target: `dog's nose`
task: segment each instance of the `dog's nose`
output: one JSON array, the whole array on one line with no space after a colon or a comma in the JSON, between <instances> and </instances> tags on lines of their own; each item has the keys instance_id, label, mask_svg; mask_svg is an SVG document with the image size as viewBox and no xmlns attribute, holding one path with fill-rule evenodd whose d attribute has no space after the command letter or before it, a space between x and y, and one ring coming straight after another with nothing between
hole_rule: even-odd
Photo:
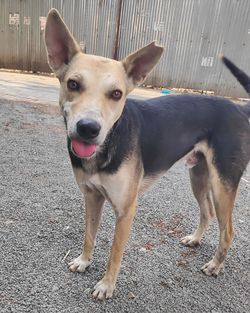
<instances>
[{"instance_id":1,"label":"dog's nose","mask_svg":"<svg viewBox=\"0 0 250 313\"><path fill-rule=\"evenodd\" d=\"M92 139L98 136L99 133L101 128L100 124L95 121L96 120L88 119L82 119L78 121L76 126L77 130L77 133L84 139Z\"/></svg>"}]
</instances>

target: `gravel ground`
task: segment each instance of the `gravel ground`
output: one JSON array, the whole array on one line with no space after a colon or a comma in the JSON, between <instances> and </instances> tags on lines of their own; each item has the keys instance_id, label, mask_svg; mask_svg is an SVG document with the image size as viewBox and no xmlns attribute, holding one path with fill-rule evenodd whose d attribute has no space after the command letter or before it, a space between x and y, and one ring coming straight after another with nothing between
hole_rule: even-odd
<instances>
[{"instance_id":1,"label":"gravel ground","mask_svg":"<svg viewBox=\"0 0 250 313\"><path fill-rule=\"evenodd\" d=\"M101 278L106 266L112 240L115 218L112 210L107 204L105 208L93 264L85 274L70 273L66 264L81 252L83 221L82 197L75 183L66 149L65 131L56 106L31 102L27 103L0 99L0 170L1 174L0 187L0 248L1 254L0 281L0 312L30 312L34 313L51 312L132 312L209 312L213 313L232 312L249 312L250 284L250 247L249 240L250 218L250 167L245 174L240 186L234 216L236 235L227 259L225 271L216 278L204 276L200 270L201 266L211 258L218 241L218 227L216 221L211 225L200 247L193 249L182 246L179 242L180 238L193 230L198 220L198 208L191 192L187 171L181 162L176 165L149 191L140 197L138 211L123 261L115 293L113 299L103 302L92 299L91 292L96 282Z\"/></svg>"}]
</instances>

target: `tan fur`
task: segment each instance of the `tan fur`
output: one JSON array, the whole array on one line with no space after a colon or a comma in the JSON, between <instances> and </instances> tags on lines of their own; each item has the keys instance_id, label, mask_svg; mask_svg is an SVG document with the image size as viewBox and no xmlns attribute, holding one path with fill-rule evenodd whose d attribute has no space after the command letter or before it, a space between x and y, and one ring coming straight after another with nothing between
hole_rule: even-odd
<instances>
[{"instance_id":1,"label":"tan fur","mask_svg":"<svg viewBox=\"0 0 250 313\"><path fill-rule=\"evenodd\" d=\"M112 297L113 292L119 271L122 257L124 252L125 246L127 242L135 213L136 211L137 198L135 194L134 200L130 204L123 208L123 214L118 217L116 223L114 240L113 241L111 253L110 258L108 264L107 270L102 280L95 286L94 297L98 297L99 299L108 298Z\"/></svg>"},{"instance_id":2,"label":"tan fur","mask_svg":"<svg viewBox=\"0 0 250 313\"><path fill-rule=\"evenodd\" d=\"M198 165L190 171L191 181L194 194L200 206L200 222L198 227L193 234L182 238L182 243L189 246L193 246L199 244L202 237L205 231L208 227L215 211L219 224L220 234L219 245L214 256L211 261L205 264L202 269L205 274L209 276L214 275L218 275L219 271L223 268L224 259L231 244L233 236L232 214L237 190L232 190L230 186L221 178L213 161L214 157L212 148L208 146L206 142L201 142L195 146L194 151L203 153L204 157Z\"/></svg>"},{"instance_id":3,"label":"tan fur","mask_svg":"<svg viewBox=\"0 0 250 313\"><path fill-rule=\"evenodd\" d=\"M94 249L97 231L100 222L103 204L105 199L100 193L92 190L84 186L85 204L85 237L82 252L80 256L69 263L69 267L71 271L76 272L84 272L86 268L90 265L92 261L92 257ZM80 187L83 189L83 186Z\"/></svg>"},{"instance_id":4,"label":"tan fur","mask_svg":"<svg viewBox=\"0 0 250 313\"><path fill-rule=\"evenodd\" d=\"M68 126L68 135L70 136L75 130L76 123L79 119L88 118L95 119L101 126L101 131L98 137L98 143L102 144L109 130L118 119L122 112L127 94L128 82L126 74L121 62L98 57L90 55L86 55L79 53L71 60L70 67L61 81L60 101L62 110L66 115ZM70 79L81 82L85 91L81 93L71 92L67 89L67 81ZM111 91L117 89L121 90L123 94L122 98L118 101L115 101L109 98L109 94Z\"/></svg>"},{"instance_id":5,"label":"tan fur","mask_svg":"<svg viewBox=\"0 0 250 313\"><path fill-rule=\"evenodd\" d=\"M52 9L48 15L45 32L45 39L48 55L49 64L60 81L60 97L59 101L62 112L66 117L68 128L68 136L70 137L75 131L76 122L80 119L89 118L95 119L101 126L101 130L97 140L98 146L104 142L108 132L120 116L123 110L127 94L142 82L158 61L163 51L163 47L157 46L154 42L130 55L122 61L117 61L97 56L83 54L67 27L56 10ZM84 89L83 93L72 92L67 89L67 81L70 79L75 80L81 83ZM53 43L50 35L56 28L59 32L60 40L66 40L62 44L61 51L56 44L53 48ZM120 100L115 101L109 97L109 93L117 89L123 92ZM67 66L61 59L67 54L70 60ZM68 53L61 53L66 44L68 48ZM65 38L61 35L65 31ZM57 57L58 49L60 53ZM61 61L61 67L58 65Z\"/></svg>"},{"instance_id":6,"label":"tan fur","mask_svg":"<svg viewBox=\"0 0 250 313\"><path fill-rule=\"evenodd\" d=\"M212 191L215 207L216 214L219 224L220 236L219 241L219 245L216 251L215 255L212 260L203 266L202 269L206 275L218 275L219 271L223 268L224 260L226 256L228 249L230 248L234 233L232 222L232 213L235 201L236 194L237 190L231 190L223 183L219 177L219 176L215 169L211 178L211 185Z\"/></svg>"},{"instance_id":7,"label":"tan fur","mask_svg":"<svg viewBox=\"0 0 250 313\"><path fill-rule=\"evenodd\" d=\"M60 106L66 121L69 139L76 131L76 125L79 120L87 118L93 119L102 127L96 139L97 153L111 128L119 118L123 110L127 94L136 86L142 82L158 61L163 51L162 47L157 46L154 42L130 55L120 62L96 56L83 54L56 10L52 9L49 13L45 33L45 39L49 64L60 81ZM95 155L90 156L83 169L73 168L77 183L85 198L85 237L81 255L69 264L70 271L83 272L91 264L97 232L101 217L103 205L105 200L109 201L116 213L116 223L114 239L106 273L96 286L93 294L95 298L102 299L112 297L120 267L122 257L136 211L137 200L139 192L147 188L158 178L160 174L144 177L142 162L134 151L123 163L115 173L111 174L96 171L95 164ZM230 189L226 182L222 181L213 162L213 151L206 142L199 142L189 154L190 164L197 166L190 171L194 194L200 206L200 223L196 231L190 236L183 238L182 242L187 245L194 245L199 243L214 214L214 206L220 227L220 242L214 258L202 268L207 275L217 275L222 266L233 237L232 212L236 191ZM70 79L78 82L80 86L80 91L73 91L67 86ZM114 100L109 94L116 89L122 92L122 98ZM202 153L203 159L196 158L196 153Z\"/></svg>"},{"instance_id":8,"label":"tan fur","mask_svg":"<svg viewBox=\"0 0 250 313\"><path fill-rule=\"evenodd\" d=\"M91 264L96 235L100 220L104 199L108 200L114 208L117 217L114 240L108 265L104 278L96 285L93 295L99 299L108 298L112 296L120 266L121 260L132 224L136 209L136 205L138 190L142 180L142 169L139 161L131 155L130 159L121 166L117 173L110 175L102 173L89 176L85 174L83 170L74 169L76 179L80 189L84 192L85 200L85 210L86 208L85 221L86 225L85 232L85 237L82 254L71 262L69 266L71 271L84 272L87 266Z\"/></svg>"},{"instance_id":9,"label":"tan fur","mask_svg":"<svg viewBox=\"0 0 250 313\"><path fill-rule=\"evenodd\" d=\"M199 205L200 209L200 222L197 228L193 234L185 237L181 239L182 243L189 246L195 246L199 244L212 219L215 215L213 201L211 193L211 188L208 168L206 159L203 157L196 166L189 170L190 176L192 189L195 197Z\"/></svg>"}]
</instances>

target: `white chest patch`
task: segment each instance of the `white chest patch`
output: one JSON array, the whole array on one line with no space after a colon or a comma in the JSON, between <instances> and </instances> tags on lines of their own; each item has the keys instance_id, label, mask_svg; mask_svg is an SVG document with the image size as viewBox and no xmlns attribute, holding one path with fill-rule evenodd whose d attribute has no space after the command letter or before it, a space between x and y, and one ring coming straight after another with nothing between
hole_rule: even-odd
<instances>
[{"instance_id":1,"label":"white chest patch","mask_svg":"<svg viewBox=\"0 0 250 313\"><path fill-rule=\"evenodd\" d=\"M99 189L103 188L103 183L102 185L101 179L99 174L94 174L96 175L92 175L88 180L84 182L90 189L96 189L101 190Z\"/></svg>"},{"instance_id":2,"label":"white chest patch","mask_svg":"<svg viewBox=\"0 0 250 313\"><path fill-rule=\"evenodd\" d=\"M121 214L128 204L128 199L132 198L137 195L138 191L140 177L135 175L135 168L132 162L127 165L125 162L116 173L109 174L105 173L98 173L91 175L84 173L84 171L80 169L73 169L79 187L84 193L84 185L93 190L98 190L111 204L114 208L117 213ZM137 181L135 184L135 179Z\"/></svg>"}]
</instances>

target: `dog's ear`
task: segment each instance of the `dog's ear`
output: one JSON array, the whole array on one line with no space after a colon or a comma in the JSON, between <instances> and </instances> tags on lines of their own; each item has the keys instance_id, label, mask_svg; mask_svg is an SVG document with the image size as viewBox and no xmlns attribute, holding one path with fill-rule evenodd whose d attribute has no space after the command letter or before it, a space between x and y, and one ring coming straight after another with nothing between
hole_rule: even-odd
<instances>
[{"instance_id":1,"label":"dog's ear","mask_svg":"<svg viewBox=\"0 0 250 313\"><path fill-rule=\"evenodd\" d=\"M48 14L46 23L45 32L45 41L47 52L48 61L49 65L54 72L58 74L59 70L63 65L68 64L75 54L79 52L80 48L65 24L61 17L59 13L56 9L51 9Z\"/></svg>"},{"instance_id":2,"label":"dog's ear","mask_svg":"<svg viewBox=\"0 0 250 313\"><path fill-rule=\"evenodd\" d=\"M157 63L159 60L164 50L164 47L157 45L154 40L153 42L146 46L140 49L126 57L122 62L129 79L132 80L132 85L130 89L132 89L137 86L141 84L146 77Z\"/></svg>"}]
</instances>

